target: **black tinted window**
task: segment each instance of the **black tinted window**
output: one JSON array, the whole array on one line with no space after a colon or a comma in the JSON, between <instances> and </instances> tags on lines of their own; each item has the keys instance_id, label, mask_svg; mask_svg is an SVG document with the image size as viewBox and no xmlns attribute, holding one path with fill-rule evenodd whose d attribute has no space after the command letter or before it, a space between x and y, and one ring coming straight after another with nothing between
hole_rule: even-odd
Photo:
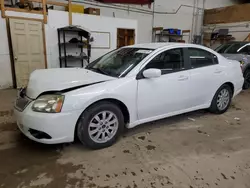
<instances>
[{"instance_id":1,"label":"black tinted window","mask_svg":"<svg viewBox=\"0 0 250 188\"><path fill-rule=\"evenodd\" d=\"M189 48L189 54L191 63L191 67L193 68L197 68L211 65L219 63L218 62L217 57L213 54L207 51L200 49L193 48Z\"/></svg>"},{"instance_id":2,"label":"black tinted window","mask_svg":"<svg viewBox=\"0 0 250 188\"><path fill-rule=\"evenodd\" d=\"M239 53L250 54L250 46L245 46L247 47L242 48Z\"/></svg>"},{"instance_id":3,"label":"black tinted window","mask_svg":"<svg viewBox=\"0 0 250 188\"><path fill-rule=\"evenodd\" d=\"M227 53L234 54L238 53L238 50L243 46L248 43L244 42L235 42L237 43L233 43L223 44L215 49L216 52L221 53Z\"/></svg>"},{"instance_id":4,"label":"black tinted window","mask_svg":"<svg viewBox=\"0 0 250 188\"><path fill-rule=\"evenodd\" d=\"M225 51L233 44L223 44L221 45L215 49L216 52L221 53L225 53Z\"/></svg>"},{"instance_id":5,"label":"black tinted window","mask_svg":"<svg viewBox=\"0 0 250 188\"><path fill-rule=\"evenodd\" d=\"M236 54L240 48L245 44L243 43L238 43L231 45L227 50L226 48L225 53L232 54Z\"/></svg>"},{"instance_id":6,"label":"black tinted window","mask_svg":"<svg viewBox=\"0 0 250 188\"><path fill-rule=\"evenodd\" d=\"M165 51L166 52L161 53L154 58L146 67L146 69L153 68L161 69L162 70L162 74L177 71L182 70L184 67L184 62L183 49L179 48L178 49L174 49Z\"/></svg>"}]
</instances>

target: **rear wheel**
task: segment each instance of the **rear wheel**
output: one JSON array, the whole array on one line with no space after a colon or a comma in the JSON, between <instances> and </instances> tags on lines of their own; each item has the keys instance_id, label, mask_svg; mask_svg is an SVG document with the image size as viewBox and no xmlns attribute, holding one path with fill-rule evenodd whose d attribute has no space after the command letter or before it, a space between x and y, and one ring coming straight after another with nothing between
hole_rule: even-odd
<instances>
[{"instance_id":1,"label":"rear wheel","mask_svg":"<svg viewBox=\"0 0 250 188\"><path fill-rule=\"evenodd\" d=\"M221 114L227 111L231 103L232 95L232 90L230 86L226 84L222 86L217 90L217 91L214 97L213 98L211 105L209 109L212 113Z\"/></svg>"},{"instance_id":2,"label":"rear wheel","mask_svg":"<svg viewBox=\"0 0 250 188\"><path fill-rule=\"evenodd\" d=\"M123 131L124 127L124 118L122 113L118 106L110 102L103 101L105 102L100 102L95 104L86 110L81 116L78 122L77 131L77 135L80 141L85 144L90 148L94 149L98 149L108 147L114 144L120 135Z\"/></svg>"},{"instance_id":3,"label":"rear wheel","mask_svg":"<svg viewBox=\"0 0 250 188\"><path fill-rule=\"evenodd\" d=\"M250 88L250 70L246 70L246 72L244 74L244 82L243 89L245 89L245 90Z\"/></svg>"}]
</instances>

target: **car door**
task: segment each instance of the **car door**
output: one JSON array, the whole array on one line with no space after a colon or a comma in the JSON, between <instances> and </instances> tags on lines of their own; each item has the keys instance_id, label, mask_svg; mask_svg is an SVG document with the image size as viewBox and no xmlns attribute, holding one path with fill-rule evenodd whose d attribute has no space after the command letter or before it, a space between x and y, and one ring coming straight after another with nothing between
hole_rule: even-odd
<instances>
[{"instance_id":1,"label":"car door","mask_svg":"<svg viewBox=\"0 0 250 188\"><path fill-rule=\"evenodd\" d=\"M189 74L185 68L185 63L184 48L177 48L164 51L155 56L141 71L142 72L145 70L152 68L161 69L162 75L156 78L148 78L140 77L138 80L138 94L137 98L138 114L139 119L141 120L154 117L161 116L189 108L189 106L187 102L189 97L187 93L189 89Z\"/></svg>"},{"instance_id":2,"label":"car door","mask_svg":"<svg viewBox=\"0 0 250 188\"><path fill-rule=\"evenodd\" d=\"M193 107L196 107L210 105L209 102L210 103L215 93L220 86L222 77L223 77L223 67L220 66L218 61L218 57L214 54L206 50L198 48L188 48L189 56L190 68L188 72L189 72L190 82L190 92L192 92L190 99L190 101L193 105Z\"/></svg>"}]
</instances>

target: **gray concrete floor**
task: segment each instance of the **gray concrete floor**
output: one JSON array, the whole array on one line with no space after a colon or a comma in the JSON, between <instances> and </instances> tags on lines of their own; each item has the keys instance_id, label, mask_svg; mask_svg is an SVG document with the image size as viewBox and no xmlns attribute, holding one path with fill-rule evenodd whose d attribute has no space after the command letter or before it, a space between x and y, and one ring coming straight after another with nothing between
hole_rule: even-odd
<instances>
[{"instance_id":1,"label":"gray concrete floor","mask_svg":"<svg viewBox=\"0 0 250 188\"><path fill-rule=\"evenodd\" d=\"M127 131L117 144L107 149L92 151L87 149L79 143L56 145L45 145L36 143L27 139L21 135L16 126L12 108L16 93L15 89L0 91L0 187L15 188L39 187L64 188L109 188L113 187L136 188L202 188L214 187L223 188L250 188L250 182L250 91L241 93L234 101L228 112L222 115L214 115L204 111L199 111L142 125L134 129Z\"/></svg>"}]
</instances>

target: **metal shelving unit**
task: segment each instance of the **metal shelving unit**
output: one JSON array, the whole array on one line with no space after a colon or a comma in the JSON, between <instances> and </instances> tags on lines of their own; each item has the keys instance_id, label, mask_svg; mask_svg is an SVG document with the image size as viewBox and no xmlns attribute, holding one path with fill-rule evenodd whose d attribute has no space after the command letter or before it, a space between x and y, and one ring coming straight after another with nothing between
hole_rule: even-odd
<instances>
[{"instance_id":1,"label":"metal shelving unit","mask_svg":"<svg viewBox=\"0 0 250 188\"><path fill-rule=\"evenodd\" d=\"M171 34L163 29L162 27L157 27L159 28L153 28L153 42L173 42L182 41L184 35L180 34L181 35L175 34Z\"/></svg>"},{"instance_id":2,"label":"metal shelving unit","mask_svg":"<svg viewBox=\"0 0 250 188\"><path fill-rule=\"evenodd\" d=\"M90 36L90 32L77 26L66 26L68 27L59 28L58 31L58 39L59 55L60 67L75 67L71 65L73 64L71 63L79 62L81 65L81 67L84 67L84 61L87 61L87 65L89 63L91 54ZM80 49L79 55L75 55L69 54L69 49L77 51L77 48ZM75 41L71 42L68 38L74 36L73 38L77 39L79 41ZM83 49L87 48L87 53L83 52ZM86 42L82 41L85 37Z\"/></svg>"}]
</instances>

